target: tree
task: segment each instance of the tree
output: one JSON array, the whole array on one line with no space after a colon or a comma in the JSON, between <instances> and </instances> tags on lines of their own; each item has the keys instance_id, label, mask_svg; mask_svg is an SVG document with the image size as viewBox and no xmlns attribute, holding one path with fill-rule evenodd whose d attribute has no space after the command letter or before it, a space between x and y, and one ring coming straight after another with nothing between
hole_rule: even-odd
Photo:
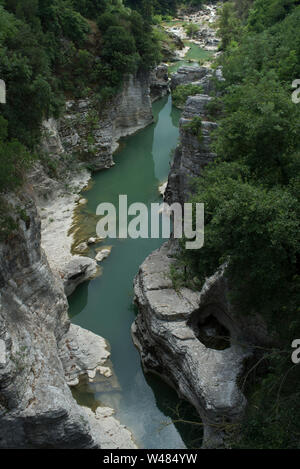
<instances>
[{"instance_id":1,"label":"tree","mask_svg":"<svg viewBox=\"0 0 300 469\"><path fill-rule=\"evenodd\" d=\"M215 272L223 263L227 263L226 274L230 280L234 302L238 305L239 311L260 313L272 324L282 307L290 304L291 296L294 286L293 280L297 274L300 251L299 201L287 188L275 187L269 190L257 185L249 179L249 171L247 167L236 163L219 163L211 164L206 170L204 176L197 181L192 202L205 203L205 246L202 250L185 253L194 273L204 279Z\"/></svg>"},{"instance_id":2,"label":"tree","mask_svg":"<svg viewBox=\"0 0 300 469\"><path fill-rule=\"evenodd\" d=\"M193 23L190 23L186 25L185 29L187 34L189 38L193 38L199 30L199 26L198 25Z\"/></svg>"},{"instance_id":3,"label":"tree","mask_svg":"<svg viewBox=\"0 0 300 469\"><path fill-rule=\"evenodd\" d=\"M270 185L281 183L285 180L285 172L291 156L300 148L300 109L292 103L288 92L282 87L275 75L271 73L260 79L251 81L232 89L225 99L225 111L227 115L222 121L217 133L217 141L215 148L218 155L229 161L241 161L248 166L255 177Z\"/></svg>"}]
</instances>

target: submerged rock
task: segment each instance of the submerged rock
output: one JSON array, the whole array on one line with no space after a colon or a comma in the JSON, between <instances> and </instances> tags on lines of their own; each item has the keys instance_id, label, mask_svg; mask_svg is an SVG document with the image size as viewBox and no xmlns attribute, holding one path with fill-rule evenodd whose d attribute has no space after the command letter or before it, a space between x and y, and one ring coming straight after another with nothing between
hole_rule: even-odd
<instances>
[{"instance_id":1,"label":"submerged rock","mask_svg":"<svg viewBox=\"0 0 300 469\"><path fill-rule=\"evenodd\" d=\"M111 247L109 248L103 248L98 252L96 256L96 260L97 262L101 262L110 256L112 248Z\"/></svg>"},{"instance_id":2,"label":"submerged rock","mask_svg":"<svg viewBox=\"0 0 300 469\"><path fill-rule=\"evenodd\" d=\"M99 440L102 449L137 449L137 446L130 431L117 420L114 416L114 410L106 407L98 407L95 412L87 408L83 408L91 424L91 431Z\"/></svg>"}]
</instances>

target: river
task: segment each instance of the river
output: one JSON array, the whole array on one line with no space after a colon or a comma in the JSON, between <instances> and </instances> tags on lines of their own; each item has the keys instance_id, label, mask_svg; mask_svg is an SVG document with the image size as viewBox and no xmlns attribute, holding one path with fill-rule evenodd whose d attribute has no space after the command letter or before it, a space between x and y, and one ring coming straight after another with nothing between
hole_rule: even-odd
<instances>
[{"instance_id":1,"label":"river","mask_svg":"<svg viewBox=\"0 0 300 469\"><path fill-rule=\"evenodd\" d=\"M106 392L100 384L89 384L84 379L74 393L79 403L94 408L101 404L115 407L117 418L131 430L138 445L147 449L199 447L201 440L201 428L179 422L173 423L174 419L199 420L192 406L178 398L176 393L159 378L152 375L144 376L139 355L132 342L130 330L136 314L133 304L133 280L141 264L149 254L163 243L162 239L126 240L109 240L108 244L113 247L110 257L102 263L103 272L101 276L80 286L70 298L70 314L72 322L106 338L110 343L112 350L112 362L121 390ZM115 155L116 166L112 169L94 174L92 188L83 194L88 200L87 206L81 209L83 221L90 214L95 214L98 204L102 202L110 202L117 205L119 194L128 194L128 203L143 202L149 206L152 202L161 202L158 190L159 184L167 179L170 165L171 152L177 145L179 133L178 128L180 112L172 106L172 99L170 95L153 104L154 123L136 134L121 141L121 148Z\"/></svg>"}]
</instances>

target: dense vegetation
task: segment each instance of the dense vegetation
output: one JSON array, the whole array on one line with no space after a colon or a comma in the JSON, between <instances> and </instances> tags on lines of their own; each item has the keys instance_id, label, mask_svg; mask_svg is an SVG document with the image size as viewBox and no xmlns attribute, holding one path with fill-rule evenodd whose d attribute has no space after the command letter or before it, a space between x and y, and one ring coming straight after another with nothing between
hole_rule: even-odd
<instances>
[{"instance_id":1,"label":"dense vegetation","mask_svg":"<svg viewBox=\"0 0 300 469\"><path fill-rule=\"evenodd\" d=\"M154 66L161 59L159 38L154 35L150 19L145 18L138 12L125 7L120 0L0 0L0 78L5 81L7 90L7 104L0 106L0 193L17 187L22 183L24 173L33 160L33 155L40 141L42 121L50 116L60 116L66 98L82 98L93 96L93 100L99 104L99 108L119 90L126 75Z\"/></svg>"},{"instance_id":2,"label":"dense vegetation","mask_svg":"<svg viewBox=\"0 0 300 469\"><path fill-rule=\"evenodd\" d=\"M173 92L172 96L173 100L173 104L178 107L184 107L185 104L188 97L203 93L203 89L202 87L198 85L189 84L187 85L181 85L177 86Z\"/></svg>"},{"instance_id":3,"label":"dense vegetation","mask_svg":"<svg viewBox=\"0 0 300 469\"><path fill-rule=\"evenodd\" d=\"M133 8L138 10L144 15L150 16L157 14L165 16L166 15L175 15L179 7L193 6L194 7L200 7L204 4L204 0L126 0L126 4Z\"/></svg>"},{"instance_id":4,"label":"dense vegetation","mask_svg":"<svg viewBox=\"0 0 300 469\"><path fill-rule=\"evenodd\" d=\"M300 106L292 102L292 82L300 77L300 2L291 0L245 0L243 10L239 1L225 3L220 20L223 53L220 60L226 81L222 86L224 111L213 143L219 159L209 166L195 183L193 201L205 203L205 246L200 252L187 251L182 255L190 278L203 281L223 264L228 264L226 273L231 287L231 300L240 314L261 315L274 335L274 349L258 351L257 359L265 367L254 366L253 370L263 374L263 379L247 380L250 403L241 446L267 448L300 447L300 415L297 403L300 393L299 368L291 362L291 342L300 337L300 211L299 207L300 189Z\"/></svg>"},{"instance_id":5,"label":"dense vegetation","mask_svg":"<svg viewBox=\"0 0 300 469\"><path fill-rule=\"evenodd\" d=\"M195 183L194 201L205 202L206 246L199 252L183 251L181 261L187 266L186 275L201 282L225 263L231 288L231 300L240 314L261 315L274 335L274 348L260 351L256 358L264 367L254 367L260 380L247 379L247 390L250 403L240 446L268 448L300 448L300 438L298 400L300 393L299 367L292 366L291 357L291 342L300 336L300 240L299 235L300 157L300 106L291 101L292 81L300 78L300 0L233 0L224 3L219 25L223 52L220 60L226 81L222 86L222 106L215 102L215 109L222 109L214 144L218 160L209 166ZM119 90L125 75L151 67L160 60L159 36L152 30L153 16L158 15L173 15L180 4L201 5L203 0L125 0L125 5L119 0L0 0L0 76L7 84L7 105L0 105L0 194L20 186L25 172L35 159L35 151L40 140L42 119L59 115L66 97L86 97L93 94L100 105ZM4 240L15 225L8 213L9 207L0 201L0 239ZM188 130L201 139L201 119L193 119ZM175 99L180 103L195 90L178 87Z\"/></svg>"},{"instance_id":6,"label":"dense vegetation","mask_svg":"<svg viewBox=\"0 0 300 469\"><path fill-rule=\"evenodd\" d=\"M142 18L139 13L126 9L120 2L101 0L96 1L46 0L3 0L0 9L0 77L7 82L8 92L8 104L1 110L3 116L8 122L9 137L18 137L22 143L32 147L38 140L41 120L51 114L57 116L65 93L79 97L86 96L92 88L99 95L99 99L112 95L119 87L125 74L134 72L143 67L151 67L159 60L158 45L153 36L150 24ZM94 20L89 22L83 15Z\"/></svg>"}]
</instances>

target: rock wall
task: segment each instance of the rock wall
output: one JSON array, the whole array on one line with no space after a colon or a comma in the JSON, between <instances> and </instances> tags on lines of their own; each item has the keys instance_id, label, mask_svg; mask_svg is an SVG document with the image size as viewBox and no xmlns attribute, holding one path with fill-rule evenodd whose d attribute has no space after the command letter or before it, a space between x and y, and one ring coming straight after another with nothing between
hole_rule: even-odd
<instances>
[{"instance_id":1,"label":"rock wall","mask_svg":"<svg viewBox=\"0 0 300 469\"><path fill-rule=\"evenodd\" d=\"M238 379L243 370L244 360L251 355L251 350L244 338L242 330L238 328L226 297L227 286L222 273L218 273L206 282L201 292L192 291L186 288L175 290L170 276L170 266L175 263L173 243L167 243L159 250L150 255L141 266L135 281L135 302L140 312L132 328L132 334L134 342L140 352L145 371L150 371L160 375L165 381L176 389L180 397L188 400L197 409L204 425L204 436L203 447L210 448L222 447L226 442L226 436L239 422L243 415L246 401L238 384Z\"/></svg>"},{"instance_id":2,"label":"rock wall","mask_svg":"<svg viewBox=\"0 0 300 469\"><path fill-rule=\"evenodd\" d=\"M86 343L79 337L87 333L80 329L69 329L68 306L61 281L52 272L41 247L40 220L32 199L33 194L12 196L7 201L17 214L21 209L23 214L18 222L19 228L13 232L7 241L0 243L0 433L0 448L100 448L103 441L107 443L107 422L90 412L78 406L73 398L67 382L70 378L70 368L77 370L77 374L100 371L109 355L101 339L95 336ZM135 447L129 431L123 427L111 416L110 441L111 447L118 447L122 442L131 440L131 447Z\"/></svg>"},{"instance_id":3,"label":"rock wall","mask_svg":"<svg viewBox=\"0 0 300 469\"><path fill-rule=\"evenodd\" d=\"M224 268L208 279L200 291L194 291L187 288L176 289L171 279L171 269L176 257L177 245L175 241L171 241L149 256L142 265L135 280L135 300L139 313L132 329L133 340L140 353L145 370L158 374L177 390L179 396L187 400L197 409L204 426L204 435L203 448L216 448L226 446L228 435L232 437L232 429L237 430L245 410L246 400L239 386L239 379L243 372L245 361L252 356L252 350L249 344L249 326L238 320L228 301L228 286L224 276ZM188 98L180 122L180 143L176 150L164 198L169 205L175 202L183 203L187 201L192 191L191 181L201 175L204 167L216 157L211 148L211 133L217 128L217 124L208 119L207 106L211 99L209 94L214 88L214 79L223 80L220 68L215 73L208 67L182 67L171 77L171 89L191 83L203 86L204 93ZM189 125L195 118L201 118L201 132L196 136ZM214 49L217 44L210 44Z\"/></svg>"},{"instance_id":4,"label":"rock wall","mask_svg":"<svg viewBox=\"0 0 300 469\"><path fill-rule=\"evenodd\" d=\"M77 154L88 162L94 170L107 169L114 165L113 154L117 148L119 138L132 134L150 124L153 120L150 92L150 73L141 73L136 76L129 76L126 80L120 93L104 108L100 109L93 99L66 102L66 113L58 124L58 131L64 152Z\"/></svg>"},{"instance_id":5,"label":"rock wall","mask_svg":"<svg viewBox=\"0 0 300 469\"><path fill-rule=\"evenodd\" d=\"M216 157L215 153L211 149L211 134L217 127L216 123L205 120L206 111L206 107L211 99L208 95L198 95L188 98L184 111L180 120L180 143L175 152L173 162L169 176L167 189L165 194L165 198L168 203L178 202L182 203L186 202L191 191L191 183L195 177L200 176L204 167ZM202 117L202 138L201 140L191 132L187 125L196 117Z\"/></svg>"},{"instance_id":6,"label":"rock wall","mask_svg":"<svg viewBox=\"0 0 300 469\"><path fill-rule=\"evenodd\" d=\"M94 99L90 99L66 102L66 115L57 123L58 143L56 148L70 154L77 154L87 161L95 171L109 168L114 165L113 154L117 148L119 139L134 133L153 122L152 101L165 95L169 89L169 82L167 71L167 67L162 65L149 72L141 72L134 76L130 75L126 79L120 93L107 105L100 109Z\"/></svg>"}]
</instances>

